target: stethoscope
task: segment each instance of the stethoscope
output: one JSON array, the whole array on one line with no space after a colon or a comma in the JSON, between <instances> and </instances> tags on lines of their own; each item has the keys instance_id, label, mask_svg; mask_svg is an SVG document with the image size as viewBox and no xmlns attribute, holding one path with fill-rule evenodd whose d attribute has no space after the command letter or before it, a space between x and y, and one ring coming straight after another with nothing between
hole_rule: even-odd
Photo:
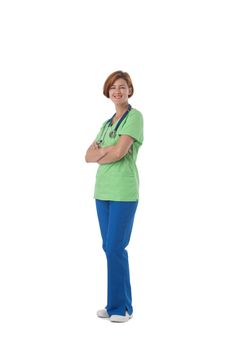
<instances>
[{"instance_id":1,"label":"stethoscope","mask_svg":"<svg viewBox=\"0 0 233 350\"><path fill-rule=\"evenodd\" d=\"M116 125L114 129L109 133L109 137L111 138L115 138L117 130L118 129L120 125L126 117L131 109L132 109L131 105L129 103L127 110L119 120ZM113 118L115 117L116 113L105 123L104 128L99 141L96 143L100 144L103 143L104 140L109 127L112 126Z\"/></svg>"}]
</instances>

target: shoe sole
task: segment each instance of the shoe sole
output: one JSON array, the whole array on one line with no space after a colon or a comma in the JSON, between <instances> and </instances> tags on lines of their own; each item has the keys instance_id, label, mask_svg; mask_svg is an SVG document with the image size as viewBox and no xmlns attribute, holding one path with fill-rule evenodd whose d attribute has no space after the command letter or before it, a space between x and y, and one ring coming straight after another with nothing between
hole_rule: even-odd
<instances>
[{"instance_id":1,"label":"shoe sole","mask_svg":"<svg viewBox=\"0 0 233 350\"><path fill-rule=\"evenodd\" d=\"M112 322L117 323L123 323L128 321L134 316L132 315L124 316L121 318L120 319L118 315L113 315L108 319Z\"/></svg>"}]
</instances>

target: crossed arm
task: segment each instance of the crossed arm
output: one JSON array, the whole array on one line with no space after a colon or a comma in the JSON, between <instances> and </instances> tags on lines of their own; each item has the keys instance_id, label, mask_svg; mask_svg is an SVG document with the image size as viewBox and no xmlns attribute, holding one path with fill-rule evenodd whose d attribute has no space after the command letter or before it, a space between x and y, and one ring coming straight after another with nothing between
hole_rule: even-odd
<instances>
[{"instance_id":1,"label":"crossed arm","mask_svg":"<svg viewBox=\"0 0 233 350\"><path fill-rule=\"evenodd\" d=\"M106 147L102 147L94 141L88 149L85 158L86 162L96 162L100 164L105 164L115 162L119 160L125 156L128 152L130 148L134 141L135 140L131 137L127 135L121 135L117 143L115 145Z\"/></svg>"}]
</instances>

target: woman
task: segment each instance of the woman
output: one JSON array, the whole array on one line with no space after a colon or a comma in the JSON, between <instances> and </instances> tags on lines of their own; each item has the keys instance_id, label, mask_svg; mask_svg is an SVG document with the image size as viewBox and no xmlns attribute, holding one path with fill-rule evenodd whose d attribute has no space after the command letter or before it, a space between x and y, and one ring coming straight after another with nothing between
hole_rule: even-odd
<instances>
[{"instance_id":1,"label":"woman","mask_svg":"<svg viewBox=\"0 0 233 350\"><path fill-rule=\"evenodd\" d=\"M128 104L128 100L133 94L134 90L132 82L128 73L120 71L116 71L111 74L105 82L103 89L104 95L114 103L116 111L112 118L104 122L96 138L87 151L85 158L87 162L97 162L99 166L96 177L95 192L96 208L102 237L103 245L107 260L108 282L107 305L105 309L97 311L97 316L103 318L108 318L113 322L126 322L131 318L133 313L128 258L126 248L129 242L139 198L138 192L139 182L136 160L139 149L143 141L143 121L142 114Z\"/></svg>"}]
</instances>

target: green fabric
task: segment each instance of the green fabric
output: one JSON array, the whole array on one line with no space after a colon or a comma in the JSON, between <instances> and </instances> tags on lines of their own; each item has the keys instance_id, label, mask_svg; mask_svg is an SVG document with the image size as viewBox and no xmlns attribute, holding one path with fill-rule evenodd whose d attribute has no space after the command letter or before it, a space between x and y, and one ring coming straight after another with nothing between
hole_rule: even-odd
<instances>
[{"instance_id":1,"label":"green fabric","mask_svg":"<svg viewBox=\"0 0 233 350\"><path fill-rule=\"evenodd\" d=\"M139 198L139 177L136 162L138 151L143 142L143 118L141 113L135 109L131 109L127 116L120 125L117 131L115 138L110 138L109 133L115 128L116 124L112 126L106 126L106 121L102 126L96 138L97 142L105 136L101 147L105 147L116 144L121 135L128 135L135 139L134 140L129 152L121 159L119 161L107 164L99 165L96 176L96 180L94 198L102 200L125 201L137 201Z\"/></svg>"}]
</instances>

